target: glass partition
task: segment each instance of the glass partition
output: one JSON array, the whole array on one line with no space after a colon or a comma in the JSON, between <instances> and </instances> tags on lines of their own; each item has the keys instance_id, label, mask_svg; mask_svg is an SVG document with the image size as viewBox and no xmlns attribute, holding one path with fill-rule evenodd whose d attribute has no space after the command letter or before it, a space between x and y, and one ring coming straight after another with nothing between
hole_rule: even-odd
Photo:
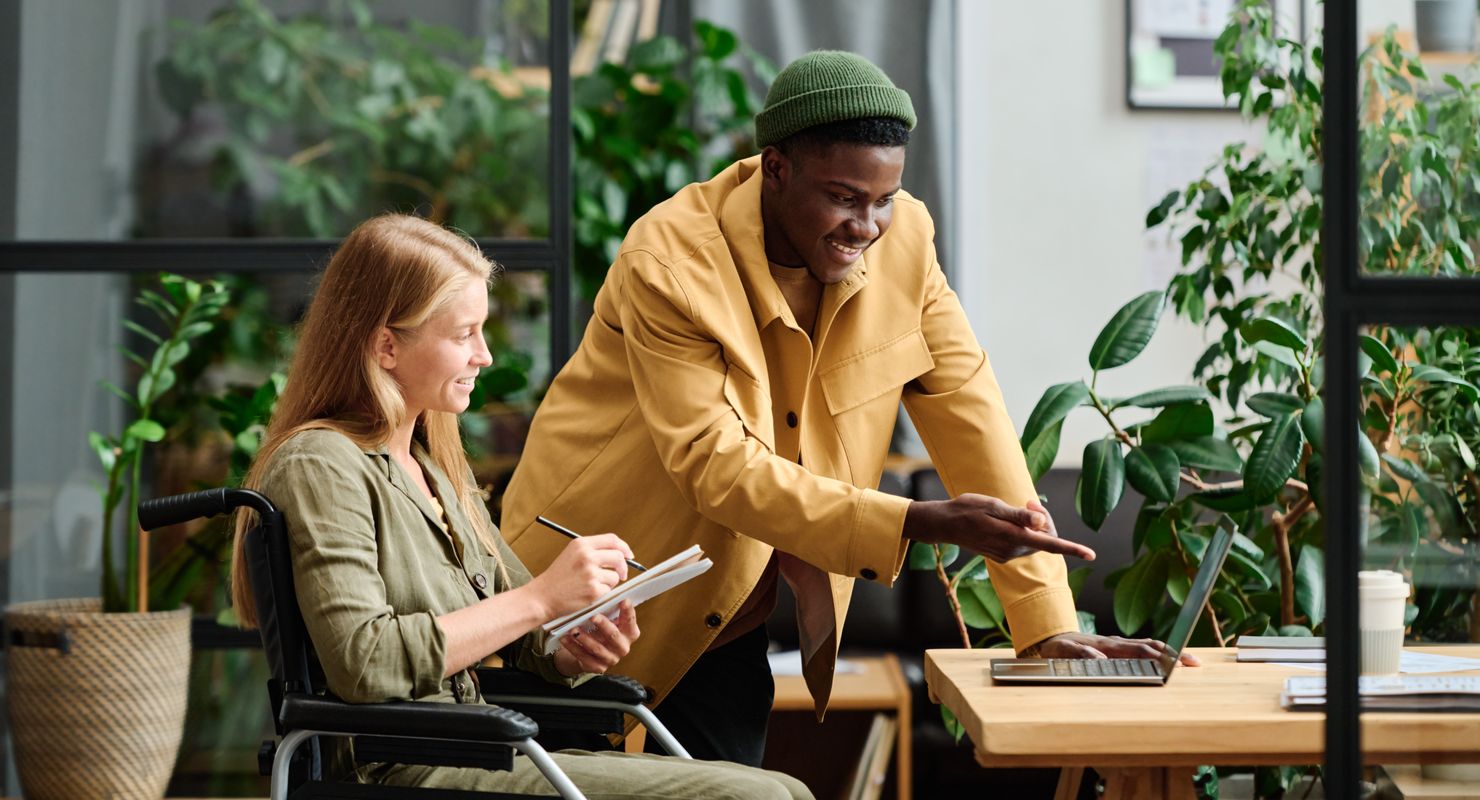
<instances>
[{"instance_id":1,"label":"glass partition","mask_svg":"<svg viewBox=\"0 0 1480 800\"><path fill-rule=\"evenodd\" d=\"M1360 215L1357 232L1361 274L1384 277L1474 278L1477 274L1474 246L1480 238L1480 165L1475 155L1474 132L1480 125L1480 71L1475 52L1476 7L1467 3L1360 4L1358 85L1361 125L1358 141Z\"/></svg>"},{"instance_id":2,"label":"glass partition","mask_svg":"<svg viewBox=\"0 0 1480 800\"><path fill-rule=\"evenodd\" d=\"M0 558L9 601L98 595L102 572L102 532L106 517L99 489L109 482L96 442L117 437L134 419L133 409L116 395L135 393L144 370L134 357L150 362L157 347L149 336L165 333L146 300L150 291L167 296L154 274L21 272L0 281L14 314L9 417L0 420L0 457L12 465L12 482L0 504L0 529L8 540ZM164 427L163 439L145 449L140 496L154 497L237 483L256 449L294 347L293 327L311 295L312 272L193 274L192 279L221 281L231 299L212 330L190 341L189 351L174 369L178 380L153 403L152 417ZM464 417L467 445L479 484L490 490L490 509L494 514L527 435L536 389L548 383L550 322L547 274L525 272L500 275L490 292L490 318L485 331L495 363L481 373L472 410ZM263 793L256 785L256 749L268 725L264 665L252 635L197 627L187 734L175 778L177 790L187 794ZM150 535L152 608L187 602L198 615L231 626L226 594L231 534L225 518L162 529ZM111 513L115 530L127 513L121 505Z\"/></svg>"},{"instance_id":3,"label":"glass partition","mask_svg":"<svg viewBox=\"0 0 1480 800\"><path fill-rule=\"evenodd\" d=\"M18 195L28 199L18 210L18 240L88 240L340 237L360 219L386 210L413 211L481 238L548 238L550 231L550 31L548 3L513 0L456 0L434 3L292 0L244 1L133 0L64 13L43 13L32 3L21 16Z\"/></svg>"}]
</instances>

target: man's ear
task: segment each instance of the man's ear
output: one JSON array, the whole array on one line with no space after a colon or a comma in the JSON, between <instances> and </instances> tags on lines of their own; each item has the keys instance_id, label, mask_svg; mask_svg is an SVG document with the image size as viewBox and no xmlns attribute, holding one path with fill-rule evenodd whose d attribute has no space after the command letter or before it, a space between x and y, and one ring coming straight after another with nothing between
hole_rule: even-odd
<instances>
[{"instance_id":1,"label":"man's ear","mask_svg":"<svg viewBox=\"0 0 1480 800\"><path fill-rule=\"evenodd\" d=\"M394 332L388 327L383 326L373 333L371 347L378 364L384 369L389 370L396 366L397 342Z\"/></svg>"},{"instance_id":2,"label":"man's ear","mask_svg":"<svg viewBox=\"0 0 1480 800\"><path fill-rule=\"evenodd\" d=\"M773 192L781 190L791 178L795 171L795 165L792 159L775 146L768 146L761 152L761 167L765 188Z\"/></svg>"}]
</instances>

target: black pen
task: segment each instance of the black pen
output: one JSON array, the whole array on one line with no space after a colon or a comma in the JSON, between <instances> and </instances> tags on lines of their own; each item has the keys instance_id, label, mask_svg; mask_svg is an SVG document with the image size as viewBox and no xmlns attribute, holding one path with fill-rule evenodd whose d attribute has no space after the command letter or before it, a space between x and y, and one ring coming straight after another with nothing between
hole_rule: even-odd
<instances>
[{"instance_id":1,"label":"black pen","mask_svg":"<svg viewBox=\"0 0 1480 800\"><path fill-rule=\"evenodd\" d=\"M579 539L583 536L571 530L542 516L537 516L537 522L547 527L572 539ZM631 558L625 560L628 565L640 572L644 572L648 569Z\"/></svg>"}]
</instances>

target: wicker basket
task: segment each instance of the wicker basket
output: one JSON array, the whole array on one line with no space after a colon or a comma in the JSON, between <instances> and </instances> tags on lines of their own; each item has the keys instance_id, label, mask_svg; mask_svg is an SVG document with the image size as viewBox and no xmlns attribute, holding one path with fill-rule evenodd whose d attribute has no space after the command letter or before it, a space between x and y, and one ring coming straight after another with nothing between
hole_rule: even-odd
<instances>
[{"instance_id":1,"label":"wicker basket","mask_svg":"<svg viewBox=\"0 0 1480 800\"><path fill-rule=\"evenodd\" d=\"M183 731L190 659L190 611L102 614L96 598L17 603L7 608L8 657L7 704L20 782L27 800L73 800L99 798L154 800L163 796L173 770Z\"/></svg>"}]
</instances>

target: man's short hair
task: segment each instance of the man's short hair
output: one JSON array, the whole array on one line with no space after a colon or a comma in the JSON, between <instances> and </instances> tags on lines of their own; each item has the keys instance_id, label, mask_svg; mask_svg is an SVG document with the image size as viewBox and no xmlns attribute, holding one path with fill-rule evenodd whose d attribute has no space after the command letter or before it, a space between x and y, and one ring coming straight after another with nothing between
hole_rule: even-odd
<instances>
[{"instance_id":1,"label":"man's short hair","mask_svg":"<svg viewBox=\"0 0 1480 800\"><path fill-rule=\"evenodd\" d=\"M897 147L907 146L910 139L910 127L900 120L892 117L864 117L821 124L806 128L776 142L775 146L790 158L821 152L835 144L847 144L868 146Z\"/></svg>"}]
</instances>

